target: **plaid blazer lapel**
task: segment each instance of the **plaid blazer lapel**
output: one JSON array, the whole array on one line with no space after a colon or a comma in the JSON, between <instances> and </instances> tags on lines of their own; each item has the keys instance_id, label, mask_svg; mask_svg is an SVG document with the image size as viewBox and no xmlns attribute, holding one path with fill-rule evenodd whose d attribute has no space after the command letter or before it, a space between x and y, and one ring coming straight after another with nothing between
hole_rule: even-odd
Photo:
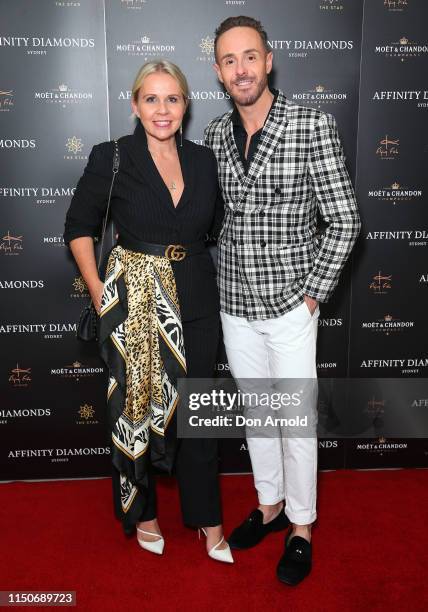
<instances>
[{"instance_id":1,"label":"plaid blazer lapel","mask_svg":"<svg viewBox=\"0 0 428 612\"><path fill-rule=\"evenodd\" d=\"M246 177L245 172L235 141L233 130L233 124L229 116L222 129L222 138L224 145L224 149L228 162L230 168L236 179L243 183Z\"/></svg>"},{"instance_id":2,"label":"plaid blazer lapel","mask_svg":"<svg viewBox=\"0 0 428 612\"><path fill-rule=\"evenodd\" d=\"M285 96L280 92L274 106L265 123L259 143L253 159L244 180L239 200L241 202L265 168L280 141L284 138L288 122L286 118L287 111L286 100Z\"/></svg>"}]
</instances>

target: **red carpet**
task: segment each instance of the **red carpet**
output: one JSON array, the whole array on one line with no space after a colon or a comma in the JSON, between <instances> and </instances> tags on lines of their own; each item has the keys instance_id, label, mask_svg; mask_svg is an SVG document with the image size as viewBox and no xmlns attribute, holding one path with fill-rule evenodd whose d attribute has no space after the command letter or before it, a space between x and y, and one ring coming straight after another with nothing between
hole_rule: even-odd
<instances>
[{"instance_id":1,"label":"red carpet","mask_svg":"<svg viewBox=\"0 0 428 612\"><path fill-rule=\"evenodd\" d=\"M0 590L75 590L77 594L77 609L92 611L161 611L165 610L258 611L278 610L305 611L424 611L428 609L427 564L428 470L401 470L364 472L342 471L319 474L319 520L314 532L314 563L312 575L296 589L278 583L274 569L282 550L283 534L271 534L255 549L235 553L235 565L227 566L209 559L195 532L182 526L175 481L166 477L159 479L159 517L166 543L164 556L159 557L142 550L135 541L122 535L121 527L112 515L110 480L0 484L1 550L2 567ZM256 504L250 476L223 476L222 481L226 533Z\"/></svg>"}]
</instances>

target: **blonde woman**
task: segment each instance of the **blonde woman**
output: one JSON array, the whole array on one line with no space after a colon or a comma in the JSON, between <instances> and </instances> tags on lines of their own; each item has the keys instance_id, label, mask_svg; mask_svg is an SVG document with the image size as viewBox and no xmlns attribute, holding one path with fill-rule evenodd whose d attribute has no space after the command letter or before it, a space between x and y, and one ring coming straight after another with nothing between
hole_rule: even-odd
<instances>
[{"instance_id":1,"label":"blonde woman","mask_svg":"<svg viewBox=\"0 0 428 612\"><path fill-rule=\"evenodd\" d=\"M93 237L97 235L105 213L112 174L114 142L107 142L94 146L67 213L64 237L71 249L100 317L99 340L101 354L109 369L108 409L112 434L113 487L116 516L121 519L125 532L130 535L136 528L138 542L145 549L158 554L163 554L164 540L157 518L154 468L176 472L184 523L203 529L208 553L214 559L230 563L234 560L223 536L218 474L216 441L207 439L176 439L175 412L180 409L177 392L177 378L184 376L195 378L213 376L219 336L219 303L214 266L204 243L205 234L216 232L222 220L223 204L218 191L216 160L212 151L182 138L182 123L188 104L188 85L182 71L168 60L147 62L137 74L132 90L132 109L137 121L134 133L119 139L120 165L111 197L111 213L119 238L109 256L104 280L99 278L94 254Z\"/></svg>"}]
</instances>

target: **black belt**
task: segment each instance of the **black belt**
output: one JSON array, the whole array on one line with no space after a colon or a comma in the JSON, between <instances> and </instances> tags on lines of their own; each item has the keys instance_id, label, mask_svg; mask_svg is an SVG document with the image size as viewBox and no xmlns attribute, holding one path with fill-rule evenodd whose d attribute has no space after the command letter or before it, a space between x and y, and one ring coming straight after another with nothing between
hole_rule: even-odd
<instances>
[{"instance_id":1,"label":"black belt","mask_svg":"<svg viewBox=\"0 0 428 612\"><path fill-rule=\"evenodd\" d=\"M132 239L128 237L119 237L117 244L125 249L146 254L166 257L170 260L175 261L182 261L187 256L195 255L204 251L206 247L204 242L201 241L185 245L175 244L164 245L149 243Z\"/></svg>"}]
</instances>

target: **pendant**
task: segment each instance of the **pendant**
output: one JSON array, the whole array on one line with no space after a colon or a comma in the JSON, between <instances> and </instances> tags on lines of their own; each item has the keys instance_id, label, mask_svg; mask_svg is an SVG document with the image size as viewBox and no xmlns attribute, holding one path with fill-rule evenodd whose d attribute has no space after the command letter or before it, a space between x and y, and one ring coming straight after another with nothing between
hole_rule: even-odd
<instances>
[{"instance_id":1,"label":"pendant","mask_svg":"<svg viewBox=\"0 0 428 612\"><path fill-rule=\"evenodd\" d=\"M175 191L177 188L175 181L172 181L170 188L170 190Z\"/></svg>"}]
</instances>

